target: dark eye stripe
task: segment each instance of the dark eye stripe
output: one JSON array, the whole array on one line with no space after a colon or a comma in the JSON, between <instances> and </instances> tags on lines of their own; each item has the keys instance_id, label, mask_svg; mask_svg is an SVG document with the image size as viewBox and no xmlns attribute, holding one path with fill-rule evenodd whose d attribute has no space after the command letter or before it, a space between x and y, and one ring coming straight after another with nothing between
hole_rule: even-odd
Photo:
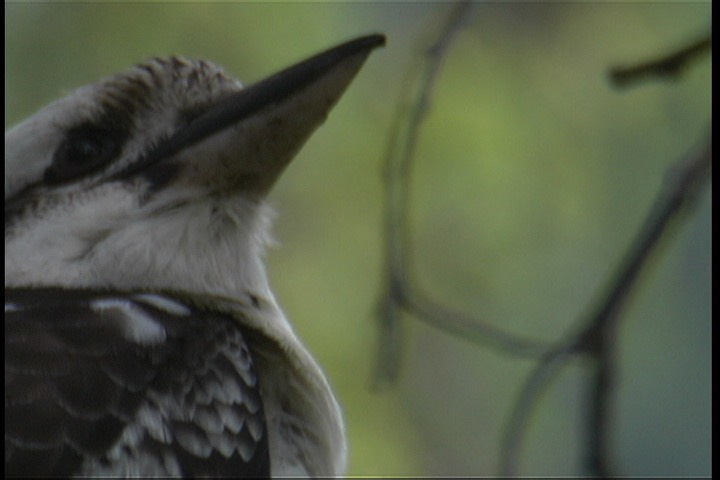
<instances>
[{"instance_id":1,"label":"dark eye stripe","mask_svg":"<svg viewBox=\"0 0 720 480\"><path fill-rule=\"evenodd\" d=\"M128 136L128 130L108 122L82 124L69 130L65 138L55 152L52 164L46 170L44 176L44 182L49 185L55 185L69 181L99 170L106 166L119 155Z\"/></svg>"}]
</instances>

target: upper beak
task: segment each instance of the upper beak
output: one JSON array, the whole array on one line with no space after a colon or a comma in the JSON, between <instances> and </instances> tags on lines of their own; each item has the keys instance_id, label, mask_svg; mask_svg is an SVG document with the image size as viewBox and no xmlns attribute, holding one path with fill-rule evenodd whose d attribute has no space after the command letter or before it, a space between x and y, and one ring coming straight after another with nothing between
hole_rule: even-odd
<instances>
[{"instance_id":1,"label":"upper beak","mask_svg":"<svg viewBox=\"0 0 720 480\"><path fill-rule=\"evenodd\" d=\"M323 122L330 110L339 99L362 65L371 51L385 43L384 35L376 34L354 39L311 57L226 97L210 106L154 149L136 168L122 172L119 176L126 177L170 157L182 157L181 163L197 163L200 157L213 164L198 165L192 170L204 172L220 188L264 194L315 129Z\"/></svg>"}]
</instances>

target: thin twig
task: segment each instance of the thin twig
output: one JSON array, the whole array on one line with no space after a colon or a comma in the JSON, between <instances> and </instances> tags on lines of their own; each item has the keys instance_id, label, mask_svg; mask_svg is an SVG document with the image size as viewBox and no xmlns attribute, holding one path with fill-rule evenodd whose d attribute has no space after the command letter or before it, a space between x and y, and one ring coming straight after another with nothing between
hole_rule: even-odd
<instances>
[{"instance_id":1,"label":"thin twig","mask_svg":"<svg viewBox=\"0 0 720 480\"><path fill-rule=\"evenodd\" d=\"M662 57L627 67L624 66L612 68L609 73L611 81L618 87L625 87L648 78L663 78L676 79L683 71L690 62L710 51L711 47L711 35L707 35L689 44L684 46L673 52Z\"/></svg>"},{"instance_id":2,"label":"thin twig","mask_svg":"<svg viewBox=\"0 0 720 480\"><path fill-rule=\"evenodd\" d=\"M524 383L515 401L505 428L500 450L499 475L503 477L516 476L519 466L519 457L521 450L522 438L539 398L559 372L574 352L573 344L562 344L550 350L541 358Z\"/></svg>"},{"instance_id":3,"label":"thin twig","mask_svg":"<svg viewBox=\"0 0 720 480\"><path fill-rule=\"evenodd\" d=\"M409 259L410 242L407 225L409 180L420 128L428 109L435 81L453 39L462 26L472 4L468 0L454 4L437 40L427 51L422 61L409 71L403 83L407 88L409 102L403 98L394 119L385 159L385 258L385 285L378 311L380 322L379 352L373 382L375 388L395 381L398 370L399 355L396 351L401 340L399 321L403 309L404 289L409 283L407 274Z\"/></svg>"},{"instance_id":4,"label":"thin twig","mask_svg":"<svg viewBox=\"0 0 720 480\"><path fill-rule=\"evenodd\" d=\"M441 305L413 287L409 274L411 245L408 225L409 209L408 202L411 171L422 124L428 112L436 80L454 39L467 20L472 3L464 1L455 4L434 43L428 48L421 64L411 71L404 83L408 88L410 103L402 102L395 117L385 161L385 173L386 189L385 209L386 269L384 294L379 306L380 326L380 351L374 377L374 386L395 381L398 370L399 352L389 352L400 348L400 328L399 323L402 311L410 312L417 318L435 327L471 342L497 348L500 352L521 356L538 356L546 350L547 344L508 333ZM416 89L409 87L418 84Z\"/></svg>"},{"instance_id":5,"label":"thin twig","mask_svg":"<svg viewBox=\"0 0 720 480\"><path fill-rule=\"evenodd\" d=\"M605 288L606 293L600 296L590 315L581 319L579 332L561 341L543 357L524 383L517 397L506 427L501 454L500 471L502 475L514 475L517 470L522 437L533 408L549 382L574 354L586 355L593 362L592 385L590 392L587 430L588 438L586 449L587 467L591 475L606 478L612 476L608 431L610 427L612 391L614 381L615 341L619 315L637 282L639 275L648 262L661 239L673 222L679 220L679 215L697 196L709 175L712 153L711 136L700 149L684 157L669 169L664 186L660 191L644 223Z\"/></svg>"},{"instance_id":6,"label":"thin twig","mask_svg":"<svg viewBox=\"0 0 720 480\"><path fill-rule=\"evenodd\" d=\"M526 380L517 396L504 432L500 455L500 471L505 475L515 474L519 468L519 458L524 432L540 397L560 371L575 357L584 357L592 362L591 385L588 402L586 457L588 470L594 475L607 477L612 475L609 442L619 316L663 235L697 195L711 167L711 139L697 152L676 163L669 173L645 221L588 315L581 317L573 330L551 346L502 331L434 301L413 286L410 275L409 195L410 175L422 124L428 111L436 79L453 40L460 29L470 7L468 1L455 4L437 39L421 61L405 80L409 101L401 103L394 121L385 161L386 196L385 201L385 286L379 307L381 320L380 351L375 378L376 384L394 382L398 371L401 338L400 321L404 312L457 337L479 344L488 345L510 355L539 357L537 364ZM660 59L633 67L616 69L612 73L615 82L623 84L651 75L677 76L689 61L709 49L709 37Z\"/></svg>"},{"instance_id":7,"label":"thin twig","mask_svg":"<svg viewBox=\"0 0 720 480\"><path fill-rule=\"evenodd\" d=\"M501 353L518 357L537 358L548 350L549 344L544 342L534 340L510 333L478 321L475 317L461 313L438 303L423 295L410 292L404 304L408 311L412 313L429 324L445 332L467 341L492 348Z\"/></svg>"},{"instance_id":8,"label":"thin twig","mask_svg":"<svg viewBox=\"0 0 720 480\"><path fill-rule=\"evenodd\" d=\"M587 470L594 476L601 478L609 478L614 476L611 463L610 444L610 430L612 417L612 403L614 387L615 373L615 330L606 329L606 339L601 342L602 347L595 353L595 358L591 373L592 383L589 393L586 436L587 440L586 449Z\"/></svg>"},{"instance_id":9,"label":"thin twig","mask_svg":"<svg viewBox=\"0 0 720 480\"><path fill-rule=\"evenodd\" d=\"M639 276L655 251L662 237L673 223L679 221L681 211L695 199L707 179L711 164L711 136L700 149L685 156L669 169L664 186L660 191L645 221L618 267L617 272L610 279L603 295L598 300L588 319L582 323L588 326L577 337L577 349L593 358L594 363L593 382L589 402L587 455L590 474L604 477L612 476L609 458L609 427L612 385L614 380L615 341L620 313L637 282Z\"/></svg>"},{"instance_id":10,"label":"thin twig","mask_svg":"<svg viewBox=\"0 0 720 480\"><path fill-rule=\"evenodd\" d=\"M594 329L617 319L619 311L635 283L641 270L646 263L662 235L685 203L697 195L697 190L703 184L699 180L706 178L711 165L711 141L709 138L698 151L678 161L668 171L664 187L659 192L647 217L620 263L616 272L607 284L605 292L596 303L597 307L587 323Z\"/></svg>"}]
</instances>

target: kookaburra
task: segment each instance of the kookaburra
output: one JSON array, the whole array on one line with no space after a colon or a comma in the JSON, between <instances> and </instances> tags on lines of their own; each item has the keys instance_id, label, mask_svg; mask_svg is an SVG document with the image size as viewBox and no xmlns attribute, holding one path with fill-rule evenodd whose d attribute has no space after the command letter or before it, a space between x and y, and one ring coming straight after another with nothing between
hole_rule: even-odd
<instances>
[{"instance_id":1,"label":"kookaburra","mask_svg":"<svg viewBox=\"0 0 720 480\"><path fill-rule=\"evenodd\" d=\"M157 59L73 92L5 133L5 476L199 476L340 475L346 466L346 443L341 412L324 374L294 332L271 292L263 260L271 214L264 200L273 183L313 131L321 124L373 49L385 43L382 35L370 35L339 45L245 88L212 63L178 58Z\"/></svg>"}]
</instances>

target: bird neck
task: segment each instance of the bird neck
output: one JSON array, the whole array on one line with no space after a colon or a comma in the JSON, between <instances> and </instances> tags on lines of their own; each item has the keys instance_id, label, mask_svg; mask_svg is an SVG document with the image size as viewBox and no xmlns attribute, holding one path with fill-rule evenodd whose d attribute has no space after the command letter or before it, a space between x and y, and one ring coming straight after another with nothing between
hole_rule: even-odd
<instances>
[{"instance_id":1,"label":"bird neck","mask_svg":"<svg viewBox=\"0 0 720 480\"><path fill-rule=\"evenodd\" d=\"M262 202L239 198L232 202L205 198L201 201L155 211L151 202L141 207L130 205L123 209L115 205L116 215L102 215L108 209L98 208L97 199L87 203L88 208L55 209L52 221L22 222L10 231L6 228L5 286L54 286L185 291L189 293L220 295L233 298L253 296L275 303L268 282L264 260L265 249L270 242L271 209ZM123 201L121 196L114 200L110 194L104 197L105 202Z\"/></svg>"}]
</instances>

